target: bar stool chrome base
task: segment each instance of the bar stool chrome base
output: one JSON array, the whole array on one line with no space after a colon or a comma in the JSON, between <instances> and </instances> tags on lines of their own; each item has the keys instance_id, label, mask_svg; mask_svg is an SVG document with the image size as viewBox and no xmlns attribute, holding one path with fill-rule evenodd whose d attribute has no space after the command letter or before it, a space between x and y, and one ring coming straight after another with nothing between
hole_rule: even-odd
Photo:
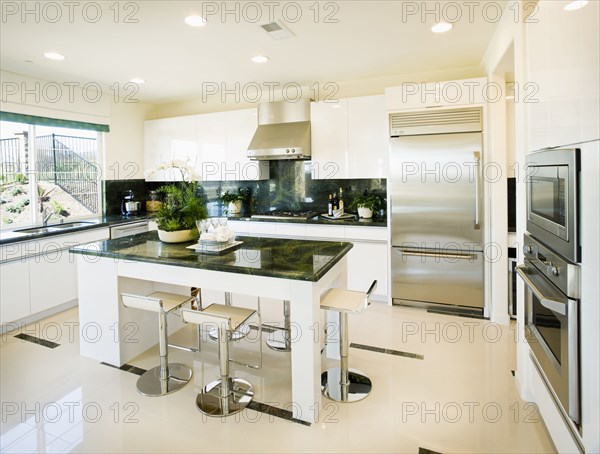
<instances>
[{"instance_id":1,"label":"bar stool chrome base","mask_svg":"<svg viewBox=\"0 0 600 454\"><path fill-rule=\"evenodd\" d=\"M228 334L230 341L236 341L245 337L249 334L250 330L250 326L247 324L242 324L237 330ZM218 336L218 328L213 327L208 330L208 336L213 340L217 340Z\"/></svg>"},{"instance_id":2,"label":"bar stool chrome base","mask_svg":"<svg viewBox=\"0 0 600 454\"><path fill-rule=\"evenodd\" d=\"M266 341L267 346L273 350L284 352L290 352L291 350L289 338L286 343L286 331L282 330L276 330L271 333Z\"/></svg>"},{"instance_id":3,"label":"bar stool chrome base","mask_svg":"<svg viewBox=\"0 0 600 454\"><path fill-rule=\"evenodd\" d=\"M196 405L199 411L209 416L218 417L232 415L241 411L251 402L254 394L252 385L248 382L242 379L236 378L229 378L229 387L230 391L227 398L220 397L222 383L221 380L214 381L205 386L197 396L196 401Z\"/></svg>"},{"instance_id":4,"label":"bar stool chrome base","mask_svg":"<svg viewBox=\"0 0 600 454\"><path fill-rule=\"evenodd\" d=\"M327 370L321 374L321 388L322 394L332 400L339 402L357 402L367 397L371 391L372 387L371 380L359 371L352 369L348 370L348 385L342 385L342 375L340 367Z\"/></svg>"},{"instance_id":5,"label":"bar stool chrome base","mask_svg":"<svg viewBox=\"0 0 600 454\"><path fill-rule=\"evenodd\" d=\"M183 364L171 363L168 366L168 379L160 379L161 365L150 369L140 376L137 382L137 389L139 393L146 396L155 397L169 394L179 390L187 384L191 378L192 374L192 370Z\"/></svg>"}]
</instances>

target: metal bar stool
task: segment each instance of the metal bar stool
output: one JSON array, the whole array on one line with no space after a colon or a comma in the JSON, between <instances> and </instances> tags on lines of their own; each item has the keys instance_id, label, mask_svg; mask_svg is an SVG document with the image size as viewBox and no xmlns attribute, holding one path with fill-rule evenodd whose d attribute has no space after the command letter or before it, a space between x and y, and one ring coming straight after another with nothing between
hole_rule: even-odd
<instances>
[{"instance_id":1,"label":"metal bar stool","mask_svg":"<svg viewBox=\"0 0 600 454\"><path fill-rule=\"evenodd\" d=\"M321 309L339 312L340 348L340 367L329 369L321 374L321 390L323 395L335 401L342 402L355 402L363 399L368 396L372 388L371 380L361 372L348 367L348 351L349 347L348 332L348 313L362 313L370 303L369 299L378 285L375 279L366 293L341 289L330 289L322 295L320 305Z\"/></svg>"},{"instance_id":2,"label":"metal bar stool","mask_svg":"<svg viewBox=\"0 0 600 454\"><path fill-rule=\"evenodd\" d=\"M250 329L249 325L244 323L235 330L235 331L230 333L231 340L238 340L248 335ZM225 292L225 305L231 308L232 302L232 296L231 292ZM208 334L211 339L217 340L218 333L218 329L213 327L213 328L209 329Z\"/></svg>"},{"instance_id":3,"label":"metal bar stool","mask_svg":"<svg viewBox=\"0 0 600 454\"><path fill-rule=\"evenodd\" d=\"M160 365L150 369L140 376L137 382L137 389L143 396L160 396L172 393L180 389L188 383L192 375L192 370L183 364L173 363L168 363L168 342L167 315L171 312L193 299L192 297L162 292L155 292L147 296L143 296L125 293L121 294L122 304L126 307L159 313L159 345Z\"/></svg>"},{"instance_id":4,"label":"metal bar stool","mask_svg":"<svg viewBox=\"0 0 600 454\"><path fill-rule=\"evenodd\" d=\"M284 326L283 328L276 327L269 337L266 342L268 347L276 351L291 352L291 333L290 310L290 300L283 300Z\"/></svg>"},{"instance_id":5,"label":"metal bar stool","mask_svg":"<svg viewBox=\"0 0 600 454\"><path fill-rule=\"evenodd\" d=\"M218 352L221 378L206 385L196 397L196 406L201 412L209 416L226 416L235 414L244 409L251 401L254 394L252 384L240 378L233 378L229 376L229 342L232 334L253 315L258 312L254 310L218 304L213 304L201 311L182 309L181 313L184 322L199 325L216 325L218 336Z\"/></svg>"}]
</instances>

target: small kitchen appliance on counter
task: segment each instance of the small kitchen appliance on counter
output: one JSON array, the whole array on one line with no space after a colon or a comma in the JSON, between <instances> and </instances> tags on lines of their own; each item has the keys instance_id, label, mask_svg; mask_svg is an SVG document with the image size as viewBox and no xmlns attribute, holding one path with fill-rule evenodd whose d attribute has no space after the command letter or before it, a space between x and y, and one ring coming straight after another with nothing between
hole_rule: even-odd
<instances>
[{"instance_id":1,"label":"small kitchen appliance on counter","mask_svg":"<svg viewBox=\"0 0 600 454\"><path fill-rule=\"evenodd\" d=\"M121 193L121 215L126 216L136 215L140 213L141 204L139 201L135 201L135 196L133 190L126 190Z\"/></svg>"}]
</instances>

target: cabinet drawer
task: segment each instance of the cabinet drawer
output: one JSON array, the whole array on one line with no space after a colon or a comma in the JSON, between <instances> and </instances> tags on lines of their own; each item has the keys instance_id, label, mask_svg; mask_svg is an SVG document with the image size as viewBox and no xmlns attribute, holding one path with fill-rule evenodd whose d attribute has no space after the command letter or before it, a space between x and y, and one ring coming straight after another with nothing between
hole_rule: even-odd
<instances>
[{"instance_id":1,"label":"cabinet drawer","mask_svg":"<svg viewBox=\"0 0 600 454\"><path fill-rule=\"evenodd\" d=\"M344 226L332 226L326 225L322 226L316 225L311 225L306 227L306 236L316 238L324 238L338 240L343 240L345 237L345 231Z\"/></svg>"},{"instance_id":2,"label":"cabinet drawer","mask_svg":"<svg viewBox=\"0 0 600 454\"><path fill-rule=\"evenodd\" d=\"M345 238L348 240L366 240L386 242L387 243L388 236L388 232L387 228L379 227L363 227L345 226Z\"/></svg>"},{"instance_id":3,"label":"cabinet drawer","mask_svg":"<svg viewBox=\"0 0 600 454\"><path fill-rule=\"evenodd\" d=\"M304 238L306 235L306 225L299 224L283 223L276 223L276 234L281 235L291 236L299 238Z\"/></svg>"}]
</instances>

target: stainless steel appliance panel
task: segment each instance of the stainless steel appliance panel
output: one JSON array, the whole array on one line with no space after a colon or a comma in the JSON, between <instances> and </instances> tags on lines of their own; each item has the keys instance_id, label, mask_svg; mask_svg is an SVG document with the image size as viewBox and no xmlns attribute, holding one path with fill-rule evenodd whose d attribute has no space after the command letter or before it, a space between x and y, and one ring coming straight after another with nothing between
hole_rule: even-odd
<instances>
[{"instance_id":1,"label":"stainless steel appliance panel","mask_svg":"<svg viewBox=\"0 0 600 454\"><path fill-rule=\"evenodd\" d=\"M390 185L392 217L391 233L393 246L434 248L464 250L482 250L484 225L483 206L483 187L481 175L482 157L482 133L461 133L391 138L391 170Z\"/></svg>"},{"instance_id":2,"label":"stainless steel appliance panel","mask_svg":"<svg viewBox=\"0 0 600 454\"><path fill-rule=\"evenodd\" d=\"M392 299L438 304L483 308L484 304L484 257L482 252L450 251L435 251L431 250L392 248L391 262L392 274Z\"/></svg>"},{"instance_id":3,"label":"stainless steel appliance panel","mask_svg":"<svg viewBox=\"0 0 600 454\"><path fill-rule=\"evenodd\" d=\"M579 187L578 182L580 170L580 149L551 149L532 153L527 156L527 231L565 257L576 262L580 261L580 252L578 232L578 195Z\"/></svg>"}]
</instances>

